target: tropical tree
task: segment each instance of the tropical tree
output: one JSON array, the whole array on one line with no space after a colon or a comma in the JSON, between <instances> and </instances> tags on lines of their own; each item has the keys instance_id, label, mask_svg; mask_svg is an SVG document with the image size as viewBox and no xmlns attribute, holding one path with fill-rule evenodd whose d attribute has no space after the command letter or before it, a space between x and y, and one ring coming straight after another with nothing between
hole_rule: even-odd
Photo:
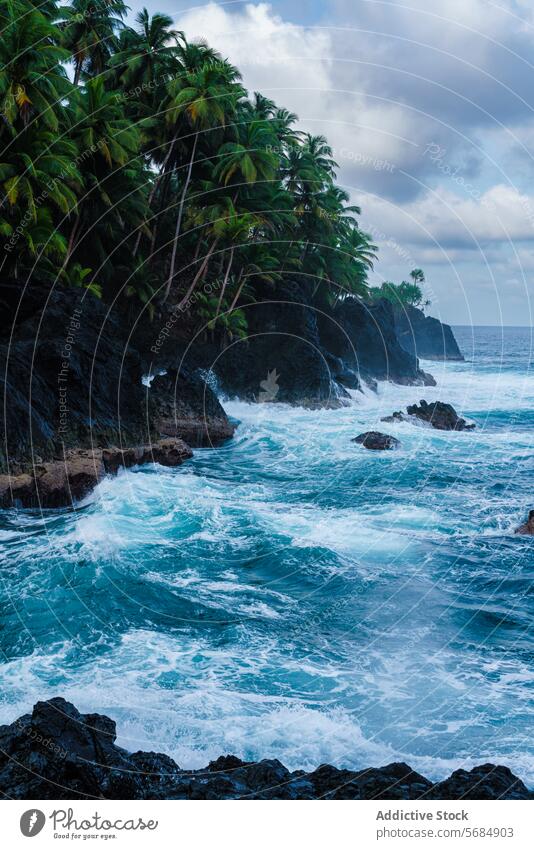
<instances>
[{"instance_id":1,"label":"tropical tree","mask_svg":"<svg viewBox=\"0 0 534 849\"><path fill-rule=\"evenodd\" d=\"M168 297L175 273L176 255L186 197L192 174L200 133L217 126L223 127L234 111L238 100L245 92L237 82L240 76L237 70L228 63L214 63L210 62L205 64L198 70L187 73L183 79L172 81L169 86L171 104L169 112L169 122L174 126L182 124L192 137L191 151L178 206L167 285L165 291L164 300Z\"/></svg>"},{"instance_id":2,"label":"tropical tree","mask_svg":"<svg viewBox=\"0 0 534 849\"><path fill-rule=\"evenodd\" d=\"M74 68L74 85L78 85L83 74L89 77L103 73L117 45L116 33L123 27L123 18L128 10L123 0L72 0L71 5L63 8L63 44L70 51Z\"/></svg>"}]
</instances>

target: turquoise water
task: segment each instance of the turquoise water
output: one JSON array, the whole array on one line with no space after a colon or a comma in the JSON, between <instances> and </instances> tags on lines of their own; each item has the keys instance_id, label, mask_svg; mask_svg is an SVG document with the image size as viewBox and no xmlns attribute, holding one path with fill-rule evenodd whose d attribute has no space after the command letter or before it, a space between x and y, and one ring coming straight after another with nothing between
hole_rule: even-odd
<instances>
[{"instance_id":1,"label":"turquoise water","mask_svg":"<svg viewBox=\"0 0 534 849\"><path fill-rule=\"evenodd\" d=\"M307 411L272 405L225 404L240 424L233 442L218 450L197 450L194 460L177 470L143 467L104 481L76 511L5 511L0 517L2 596L0 722L12 721L39 698L63 695L83 710L104 712L117 720L120 746L166 751L185 767L198 767L226 751L248 759L278 757L291 768L310 768L324 762L355 768L403 759L433 778L488 760L505 764L534 786L534 753L532 739L533 646L531 637L534 542L512 534L534 503L533 473L534 377L530 369L530 329L458 328L457 335L466 363L422 363L439 380L436 389L382 385L341 411ZM380 417L421 398L446 400L478 424L475 433L443 433L407 424L380 425ZM377 427L393 433L403 444L397 452L373 453L350 442L359 432Z\"/></svg>"}]
</instances>

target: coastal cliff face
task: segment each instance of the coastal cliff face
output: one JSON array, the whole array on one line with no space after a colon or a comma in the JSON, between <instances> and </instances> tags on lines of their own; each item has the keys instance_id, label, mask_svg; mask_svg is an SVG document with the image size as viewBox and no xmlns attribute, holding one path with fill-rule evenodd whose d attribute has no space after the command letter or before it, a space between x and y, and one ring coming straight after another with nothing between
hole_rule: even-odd
<instances>
[{"instance_id":1,"label":"coastal cliff face","mask_svg":"<svg viewBox=\"0 0 534 849\"><path fill-rule=\"evenodd\" d=\"M367 381L384 380L407 385L436 385L432 376L420 369L417 357L413 352L406 351L400 343L397 334L393 309L391 304L385 299L373 305L368 305L354 298L347 298L333 310L331 320L321 322L322 338L326 346L344 361L349 364Z\"/></svg>"},{"instance_id":2,"label":"coastal cliff face","mask_svg":"<svg viewBox=\"0 0 534 849\"><path fill-rule=\"evenodd\" d=\"M299 285L292 282L281 289L276 299L252 303L243 308L248 324L247 337L224 346L217 341L192 347L187 356L213 372L222 391L229 396L254 401L286 402L311 408L341 406L349 399L348 390L360 390L362 379L373 386L376 380L388 380L399 384L420 385L435 385L434 379L419 368L417 357L402 348L397 337L392 307L386 300L370 307L356 298L348 298L333 309L326 310L315 306Z\"/></svg>"},{"instance_id":3,"label":"coastal cliff face","mask_svg":"<svg viewBox=\"0 0 534 849\"><path fill-rule=\"evenodd\" d=\"M349 402L349 390L360 390L364 381L373 387L377 379L412 385L436 385L432 376L421 370L415 353L406 349L406 331L399 342L399 316L386 300L370 306L355 298L347 298L329 310L317 308L299 284L291 282L279 287L276 298L253 302L243 308L247 323L247 337L230 340L207 330L196 334L187 314L175 314L169 305L153 321L133 319L122 307L110 307L87 292L31 287L18 304L15 287L3 286L7 318L0 335L0 389L5 409L0 437L0 505L57 506L84 495L106 470L98 452L104 449L117 449L112 465L120 465L123 449L137 448L141 463L150 459L150 447L163 438L179 439L193 447L218 445L233 435L234 428L205 377L212 372L224 394L253 402L283 402L310 408L338 407ZM418 332L426 357L441 337L448 355L461 357L450 329L416 310L409 313ZM92 461L95 471L89 474L85 466ZM152 380L142 380L148 371ZM90 459L82 452L93 451Z\"/></svg>"},{"instance_id":4,"label":"coastal cliff face","mask_svg":"<svg viewBox=\"0 0 534 849\"><path fill-rule=\"evenodd\" d=\"M132 754L117 746L115 722L106 716L98 714L82 714L70 703L61 698L36 703L32 712L17 719L10 725L0 726L0 794L9 799L76 799L93 798L116 799L376 799L406 800L475 799L530 799L533 795L507 767L485 764L468 771L459 769L443 782L433 783L403 763L354 771L323 765L311 772L289 771L277 759L246 763L233 755L223 755L201 770L189 771L181 769L168 755L139 751Z\"/></svg>"},{"instance_id":5,"label":"coastal cliff face","mask_svg":"<svg viewBox=\"0 0 534 849\"><path fill-rule=\"evenodd\" d=\"M131 326L124 314L85 292L57 290L51 293L31 291L18 314L12 307L11 322L4 323L0 340L0 393L4 408L0 437L0 507L12 505L54 507L67 505L84 496L107 473L121 467L150 461L178 465L177 458L186 459L189 449L180 447L182 440L193 446L215 445L232 436L234 429L214 393L195 372L186 370L155 378L154 392L143 381L145 365L142 353L129 343ZM168 438L178 440L172 451Z\"/></svg>"},{"instance_id":6,"label":"coastal cliff face","mask_svg":"<svg viewBox=\"0 0 534 849\"><path fill-rule=\"evenodd\" d=\"M458 346L451 327L441 322L436 318L425 315L422 310L410 306L404 307L393 307L395 327L400 344L408 352L414 356L426 359L444 361L442 360L463 361L464 358Z\"/></svg>"}]
</instances>

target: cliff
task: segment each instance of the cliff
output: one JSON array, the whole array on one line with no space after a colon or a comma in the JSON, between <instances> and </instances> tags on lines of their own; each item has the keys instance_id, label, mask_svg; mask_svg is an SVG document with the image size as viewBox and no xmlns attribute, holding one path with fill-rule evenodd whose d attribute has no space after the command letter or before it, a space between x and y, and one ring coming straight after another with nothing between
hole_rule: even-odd
<instances>
[{"instance_id":1,"label":"cliff","mask_svg":"<svg viewBox=\"0 0 534 849\"><path fill-rule=\"evenodd\" d=\"M410 306L404 307L397 306L393 308L396 332L400 343L405 350L414 356L431 360L451 360L462 361L464 358L459 348L450 325L444 324L436 318L424 314L422 310Z\"/></svg>"},{"instance_id":2,"label":"cliff","mask_svg":"<svg viewBox=\"0 0 534 849\"><path fill-rule=\"evenodd\" d=\"M276 299L253 302L243 308L248 324L246 337L225 345L216 339L209 343L198 341L189 347L184 362L201 364L205 370L212 370L223 393L251 401L260 400L290 403L312 408L341 406L349 397L347 390L360 390L362 380L372 384L377 380L387 380L402 384L435 385L435 379L420 369L417 357L403 349L398 340L392 307L386 300L370 307L356 298L348 298L332 309L317 307L297 283L293 282L280 287Z\"/></svg>"}]
</instances>

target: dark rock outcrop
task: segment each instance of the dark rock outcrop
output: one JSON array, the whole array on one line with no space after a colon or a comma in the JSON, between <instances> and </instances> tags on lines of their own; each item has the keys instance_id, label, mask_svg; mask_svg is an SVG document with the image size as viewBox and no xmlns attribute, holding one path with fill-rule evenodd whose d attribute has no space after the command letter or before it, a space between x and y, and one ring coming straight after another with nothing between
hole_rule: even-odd
<instances>
[{"instance_id":1,"label":"dark rock outcrop","mask_svg":"<svg viewBox=\"0 0 534 849\"><path fill-rule=\"evenodd\" d=\"M400 384L415 385L436 385L433 377L420 369L417 358L403 349L399 342L396 331L392 305L386 299L372 305L366 304L355 298L348 298L338 304L328 319L321 317L319 321L322 343L326 348L367 381L378 380L385 380Z\"/></svg>"},{"instance_id":2,"label":"dark rock outcrop","mask_svg":"<svg viewBox=\"0 0 534 849\"><path fill-rule=\"evenodd\" d=\"M36 464L30 472L19 475L0 475L0 506L5 508L13 506L50 508L66 506L84 497L100 482L106 473L116 474L121 467L125 468L148 463L156 463L174 468L193 456L193 452L182 440L174 438L165 438L148 445L125 448L112 447L103 449L73 449L66 452L64 456L42 464Z\"/></svg>"},{"instance_id":3,"label":"dark rock outcrop","mask_svg":"<svg viewBox=\"0 0 534 849\"><path fill-rule=\"evenodd\" d=\"M195 362L212 371L225 394L252 402L275 403L288 403L309 408L337 408L349 399L345 386L359 388L358 374L349 374L345 365L323 346L318 331L318 311L310 305L298 286L287 285L276 300L253 303L243 308L248 325L246 338L236 340L226 346L202 344L191 347L187 357L187 363ZM343 372L345 385L337 378Z\"/></svg>"},{"instance_id":4,"label":"dark rock outcrop","mask_svg":"<svg viewBox=\"0 0 534 849\"><path fill-rule=\"evenodd\" d=\"M417 359L402 348L397 338L391 305L385 301L371 307L355 298L348 298L333 308L320 308L311 302L309 294L297 284L289 282L282 287L278 298L250 304L243 308L248 325L246 338L223 344L220 340L210 343L203 339L188 349L186 363L190 366L195 364L213 372L223 393L253 402L281 402L313 408L342 406L349 398L347 390L360 390L362 379L373 387L377 380L388 380L402 384L435 385L434 379L420 369Z\"/></svg>"},{"instance_id":5,"label":"dark rock outcrop","mask_svg":"<svg viewBox=\"0 0 534 849\"><path fill-rule=\"evenodd\" d=\"M440 430L446 430L469 431L475 429L476 425L473 423L467 423L465 419L461 418L450 404L438 401L429 404L425 400L421 400L419 406L416 404L408 406L406 414L401 411L396 411L392 415L381 418L381 421L389 423L402 422L402 421L415 423L415 419Z\"/></svg>"},{"instance_id":6,"label":"dark rock outcrop","mask_svg":"<svg viewBox=\"0 0 534 849\"><path fill-rule=\"evenodd\" d=\"M519 535L530 535L534 536L534 510L530 510L527 521L522 525L516 529L515 533Z\"/></svg>"},{"instance_id":7,"label":"dark rock outcrop","mask_svg":"<svg viewBox=\"0 0 534 849\"><path fill-rule=\"evenodd\" d=\"M417 357L432 360L444 360L463 361L464 358L460 350L450 325L444 324L438 319L430 316L426 316L422 310L409 306L393 306L395 325L400 344L406 351Z\"/></svg>"},{"instance_id":8,"label":"dark rock outcrop","mask_svg":"<svg viewBox=\"0 0 534 849\"><path fill-rule=\"evenodd\" d=\"M504 767L487 764L469 771L458 770L446 781L434 784L404 763L394 763L384 767L354 771L323 765L312 772L290 771L277 760L245 762L234 756L222 756L202 770L184 771L167 755L151 752L129 753L116 745L116 726L112 720L100 714L82 714L70 703L59 697L44 702L38 702L31 713L0 729L0 794L10 799L72 799L95 798L118 799L322 799L528 799L531 795L521 780Z\"/></svg>"},{"instance_id":9,"label":"dark rock outcrop","mask_svg":"<svg viewBox=\"0 0 534 849\"><path fill-rule=\"evenodd\" d=\"M52 293L39 312L31 314L17 324L12 337L0 340L0 395L7 414L2 418L0 440L0 470L10 473L26 470L27 463L37 464L69 449L116 444L144 444L147 440L141 363L138 354L123 342L125 329L119 315L88 293L82 295L79 290L59 290Z\"/></svg>"},{"instance_id":10,"label":"dark rock outcrop","mask_svg":"<svg viewBox=\"0 0 534 849\"><path fill-rule=\"evenodd\" d=\"M514 799L518 800L529 798L529 793L523 782L513 774L508 767L485 764L476 767L469 771L461 769L457 770L447 779L434 785L426 798L441 800L466 799L477 800Z\"/></svg>"},{"instance_id":11,"label":"dark rock outcrop","mask_svg":"<svg viewBox=\"0 0 534 849\"><path fill-rule=\"evenodd\" d=\"M172 451L162 438L185 439L193 445L215 445L232 436L234 429L214 394L197 372L185 369L154 381L154 390L142 384L146 356L131 343L131 322L120 308L113 309L87 292L61 289L39 292L32 288L19 309L10 288L3 287L9 293L9 317L13 325L3 325L0 335L0 396L5 412L0 427L0 505L18 503L27 506L62 506L84 496L107 471L101 449L124 452L122 458L116 457L116 467L151 461L172 464ZM183 457L183 448L178 448L176 458Z\"/></svg>"},{"instance_id":12,"label":"dark rock outcrop","mask_svg":"<svg viewBox=\"0 0 534 849\"><path fill-rule=\"evenodd\" d=\"M468 424L465 419L459 417L452 405L439 401L428 404L425 400L421 400L419 406L415 404L407 407L408 414L428 423L437 430L456 430L461 431L468 430L472 430L476 427L475 424Z\"/></svg>"},{"instance_id":13,"label":"dark rock outcrop","mask_svg":"<svg viewBox=\"0 0 534 849\"><path fill-rule=\"evenodd\" d=\"M362 445L369 450L391 450L396 448L400 445L400 441L394 437L377 431L369 431L361 434L352 440L354 442Z\"/></svg>"},{"instance_id":14,"label":"dark rock outcrop","mask_svg":"<svg viewBox=\"0 0 534 849\"><path fill-rule=\"evenodd\" d=\"M171 437L178 437L194 447L219 445L233 436L236 426L230 422L222 406L209 386L195 374L183 370L171 369L166 374L155 377L148 392L151 417L158 432Z\"/></svg>"}]
</instances>

